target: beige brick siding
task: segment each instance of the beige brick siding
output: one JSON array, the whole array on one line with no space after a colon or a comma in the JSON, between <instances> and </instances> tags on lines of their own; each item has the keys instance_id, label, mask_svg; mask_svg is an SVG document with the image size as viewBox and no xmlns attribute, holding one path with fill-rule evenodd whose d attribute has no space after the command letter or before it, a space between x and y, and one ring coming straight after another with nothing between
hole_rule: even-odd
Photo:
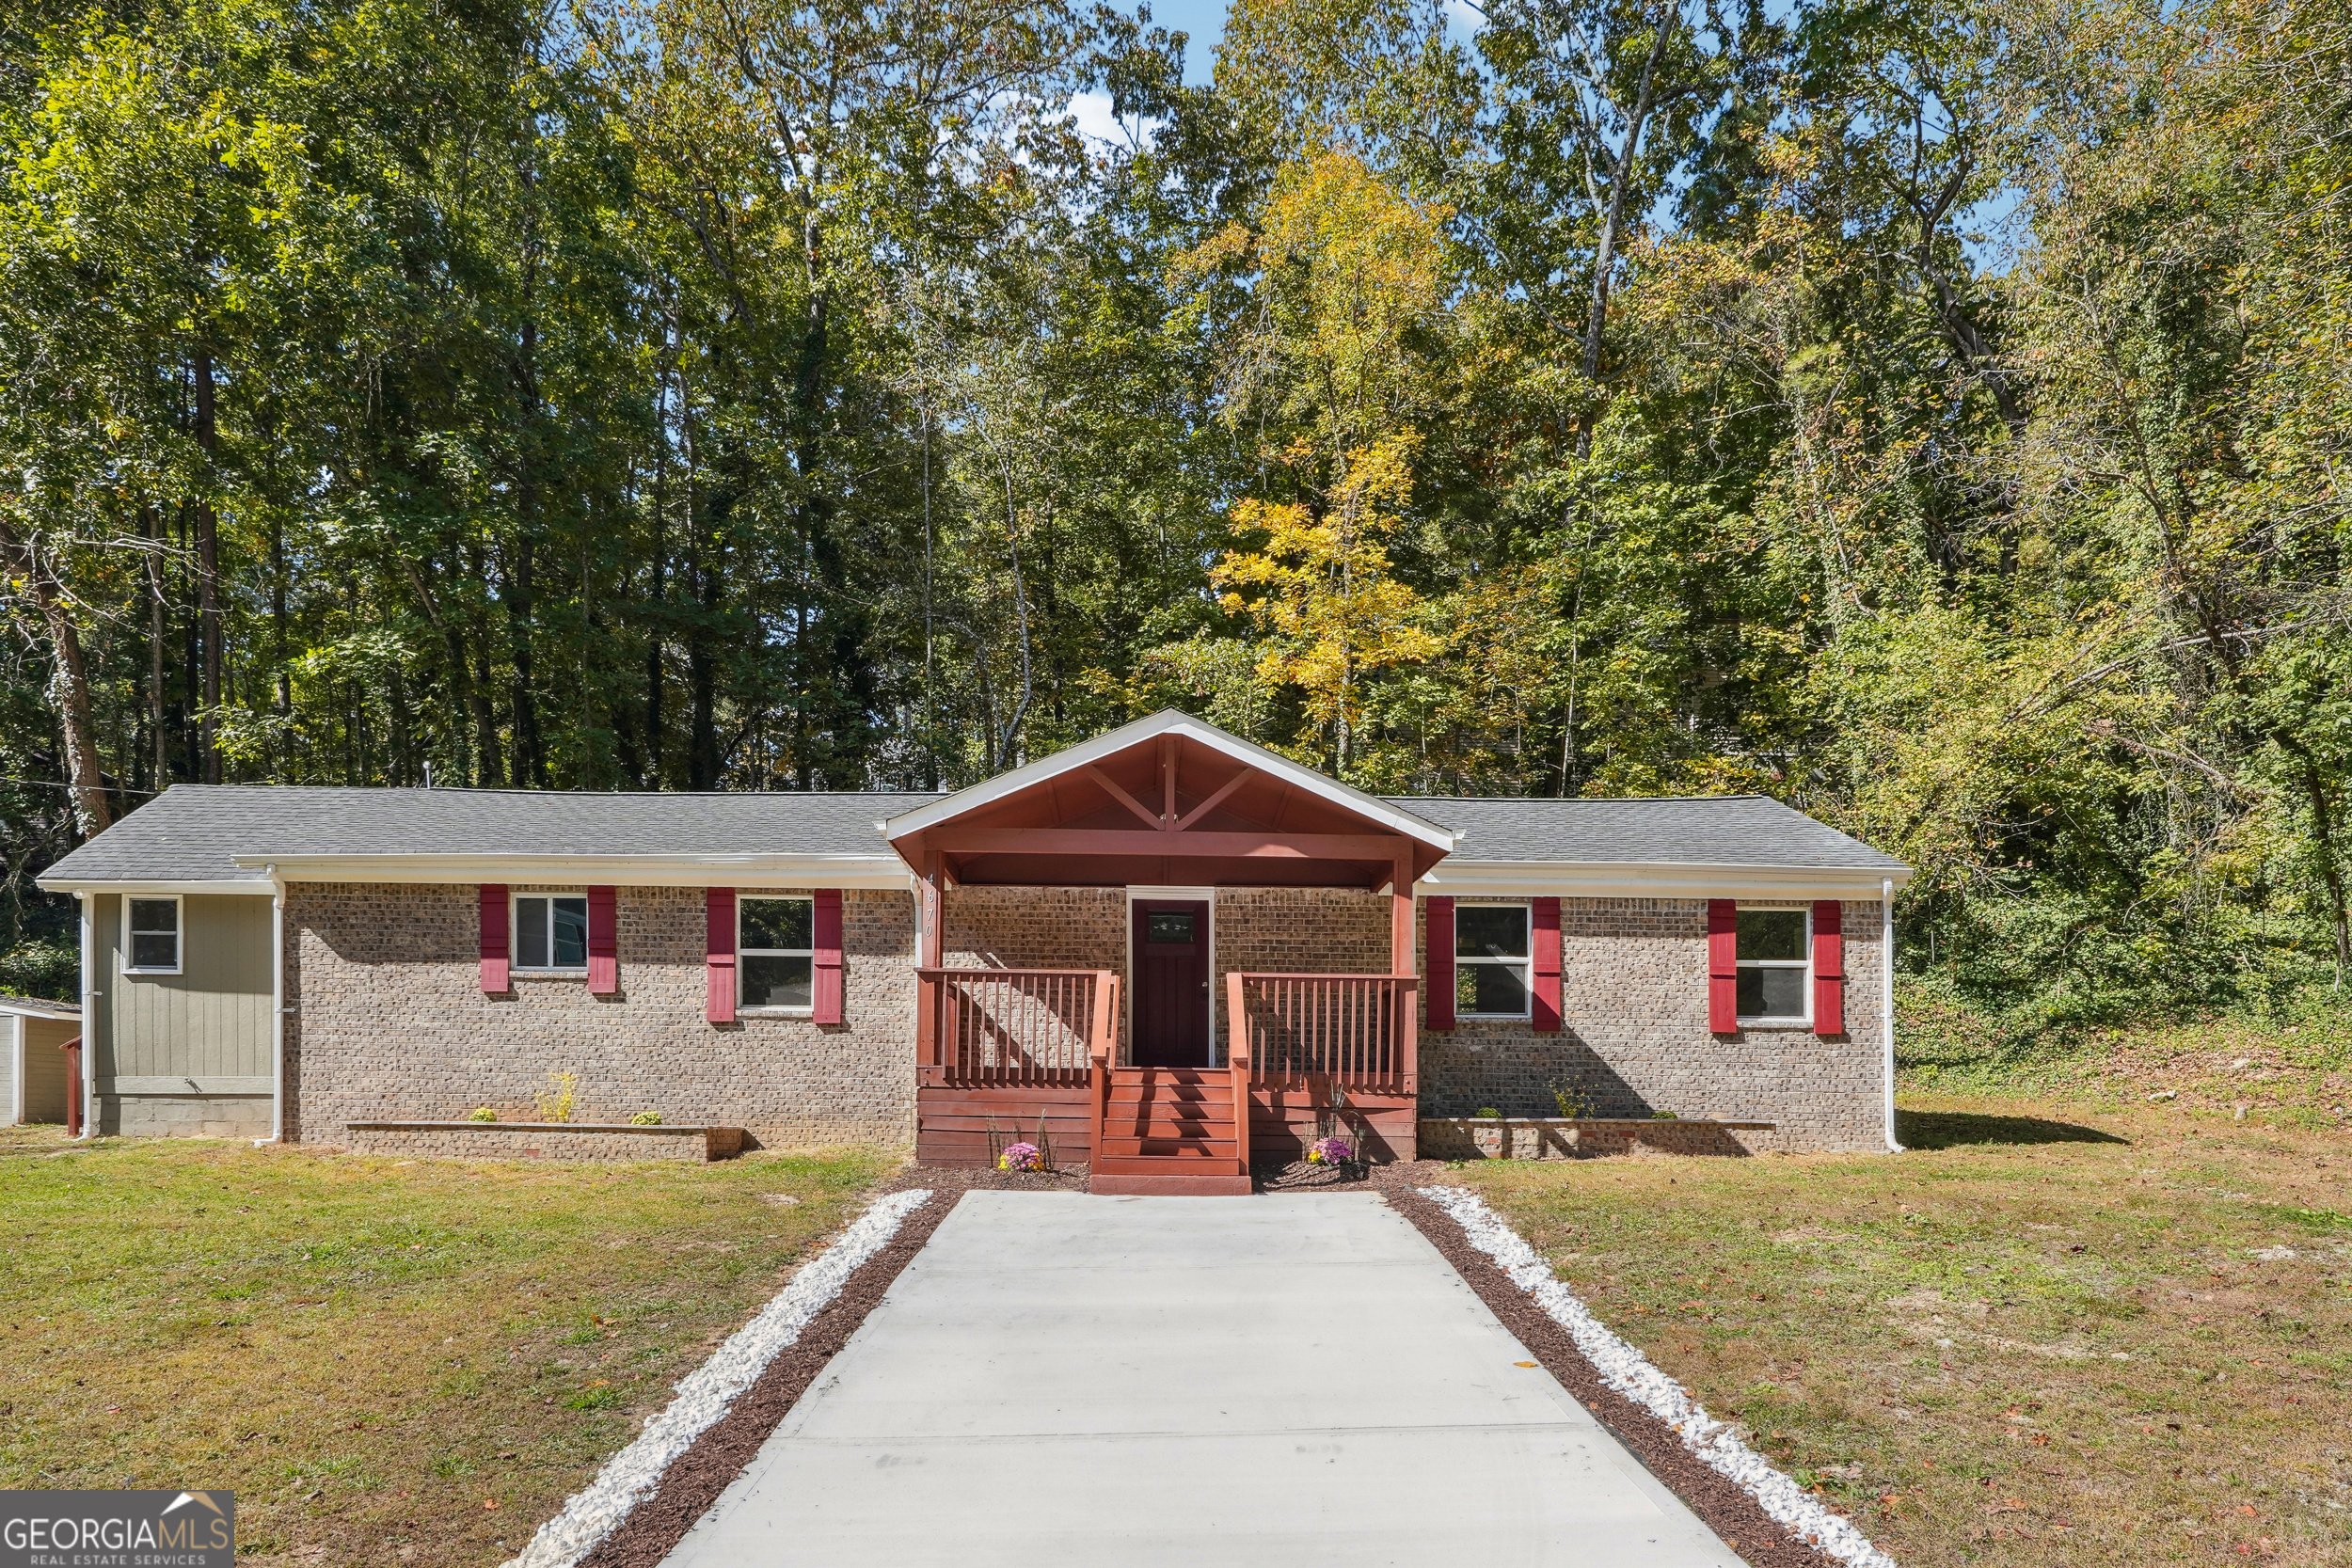
<instances>
[{"instance_id":1,"label":"beige brick siding","mask_svg":"<svg viewBox=\"0 0 2352 1568\"><path fill-rule=\"evenodd\" d=\"M1773 1134L1742 1134L1742 1142L1791 1150L1883 1148L1883 1058L1880 907L1875 901L1844 903L1847 1036L1825 1039L1806 1030L1753 1030L1720 1037L1708 1031L1706 901L1613 898L1562 900L1563 1032L1537 1035L1527 1022L1465 1019L1450 1033L1422 1036L1421 1114L1432 1117L1466 1117L1489 1107L1513 1117L1556 1115L1551 1084L1569 1084L1586 1098L1592 1117L1643 1117L1659 1111L1780 1124Z\"/></svg>"},{"instance_id":2,"label":"beige brick siding","mask_svg":"<svg viewBox=\"0 0 2352 1568\"><path fill-rule=\"evenodd\" d=\"M1228 1027L1227 973L1388 974L1391 958L1391 897L1357 889L1220 889L1216 899L1214 970L1215 1024L1222 1062Z\"/></svg>"},{"instance_id":3,"label":"beige brick siding","mask_svg":"<svg viewBox=\"0 0 2352 1568\"><path fill-rule=\"evenodd\" d=\"M742 1126L766 1146L852 1139L901 1143L913 1136L914 1009L913 898L903 892L845 892L846 1024L831 1029L795 1019L748 1017L729 1029L706 1023L701 889L619 889L620 997L595 999L579 978L516 978L511 998L480 993L475 888L294 883L287 901L289 1132L308 1142L340 1143L350 1121L453 1118L484 1102L518 1120L557 1068L580 1073L580 1119L618 1120L649 1108L671 1121ZM1875 901L1845 904L1848 1036L1825 1040L1805 1030L1708 1033L1703 900L1563 900L1563 1032L1538 1036L1526 1022L1467 1021L1449 1034L1421 1033L1421 1112L1428 1117L1464 1117L1489 1105L1512 1117L1553 1116L1552 1082L1574 1084L1596 1116L1643 1117L1659 1110L1780 1124L1776 1132L1740 1135L1751 1148L1875 1150L1883 1142L1880 911ZM955 887L945 894L946 962L958 966L1126 970L1127 897L1121 889ZM1349 890L1230 889L1214 900L1218 1029L1227 971L1382 973L1390 966L1388 897Z\"/></svg>"},{"instance_id":4,"label":"beige brick siding","mask_svg":"<svg viewBox=\"0 0 2352 1568\"><path fill-rule=\"evenodd\" d=\"M911 1143L913 1132L913 897L903 891L850 890L844 892L845 1024L828 1028L803 1019L748 1016L730 1027L705 1022L705 895L701 889L620 888L617 892L618 997L592 997L582 978L516 976L511 996L485 997L479 989L479 894L473 886L293 883L287 890L288 1087L290 1132L308 1143L342 1144L350 1121L454 1118L485 1102L510 1120L526 1118L554 1069L580 1073L578 1120L618 1120L652 1109L671 1122L741 1126L768 1147L842 1141Z\"/></svg>"}]
</instances>

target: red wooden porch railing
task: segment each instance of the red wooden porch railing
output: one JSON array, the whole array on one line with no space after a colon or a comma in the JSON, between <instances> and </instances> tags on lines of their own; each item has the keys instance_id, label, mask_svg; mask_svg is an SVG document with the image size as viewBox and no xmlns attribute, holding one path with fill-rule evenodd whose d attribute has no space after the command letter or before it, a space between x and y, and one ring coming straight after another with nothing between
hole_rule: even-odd
<instances>
[{"instance_id":1,"label":"red wooden porch railing","mask_svg":"<svg viewBox=\"0 0 2352 1568\"><path fill-rule=\"evenodd\" d=\"M1233 1133L1240 1172L1246 1176L1251 1171L1250 1158L1252 1055L1249 1033L1246 1028L1230 1031L1228 1054L1232 1091ZM1228 972L1229 1013L1235 1018L1243 1017L1244 976L1237 973Z\"/></svg>"},{"instance_id":2,"label":"red wooden porch railing","mask_svg":"<svg viewBox=\"0 0 2352 1568\"><path fill-rule=\"evenodd\" d=\"M922 1084L986 1087L1085 1087L1090 1083L1096 1050L1107 1052L1117 1034L1118 976L1107 971L918 968L918 1060Z\"/></svg>"},{"instance_id":3,"label":"red wooden porch railing","mask_svg":"<svg viewBox=\"0 0 2352 1568\"><path fill-rule=\"evenodd\" d=\"M1229 1051L1232 1061L1255 1060L1255 1082L1261 1085L1306 1087L1311 1079L1368 1092L1415 1094L1417 976L1406 974L1229 974Z\"/></svg>"}]
</instances>

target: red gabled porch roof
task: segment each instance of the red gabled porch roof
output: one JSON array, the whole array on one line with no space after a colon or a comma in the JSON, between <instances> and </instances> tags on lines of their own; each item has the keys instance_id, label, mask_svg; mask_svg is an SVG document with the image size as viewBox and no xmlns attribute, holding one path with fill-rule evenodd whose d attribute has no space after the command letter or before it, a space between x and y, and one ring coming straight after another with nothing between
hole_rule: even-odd
<instances>
[{"instance_id":1,"label":"red gabled porch roof","mask_svg":"<svg viewBox=\"0 0 2352 1568\"><path fill-rule=\"evenodd\" d=\"M900 816L883 824L885 837L913 869L967 884L1277 886L1378 888L1395 881L1401 894L1453 848L1454 832L1180 712L1167 710Z\"/></svg>"}]
</instances>

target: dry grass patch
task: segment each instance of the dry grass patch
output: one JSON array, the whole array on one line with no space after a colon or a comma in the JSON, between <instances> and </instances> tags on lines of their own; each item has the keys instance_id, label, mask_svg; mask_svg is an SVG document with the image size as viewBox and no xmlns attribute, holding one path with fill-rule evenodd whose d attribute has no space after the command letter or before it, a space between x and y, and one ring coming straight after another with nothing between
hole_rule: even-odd
<instances>
[{"instance_id":1,"label":"dry grass patch","mask_svg":"<svg viewBox=\"0 0 2352 1568\"><path fill-rule=\"evenodd\" d=\"M669 1162L597 1166L343 1156L200 1140L98 1141L73 1148L51 1129L0 1129L0 1321L11 1339L11 1373L0 1397L0 1487L216 1486L238 1494L241 1544L260 1562L471 1564L501 1561L662 1403L672 1384L776 1291L813 1245L849 1218L894 1161L871 1148L759 1154L713 1165Z\"/></svg>"},{"instance_id":2,"label":"dry grass patch","mask_svg":"<svg viewBox=\"0 0 2352 1568\"><path fill-rule=\"evenodd\" d=\"M2041 1102L1915 1099L1901 1124L1912 1151L1895 1158L1650 1159L1457 1166L1598 1313L1722 1416L1743 1423L1756 1447L1847 1512L1907 1568L1944 1564L2152 1563L2205 1559L2340 1566L2352 1556L2352 1138L2140 1107L2085 1122Z\"/></svg>"}]
</instances>

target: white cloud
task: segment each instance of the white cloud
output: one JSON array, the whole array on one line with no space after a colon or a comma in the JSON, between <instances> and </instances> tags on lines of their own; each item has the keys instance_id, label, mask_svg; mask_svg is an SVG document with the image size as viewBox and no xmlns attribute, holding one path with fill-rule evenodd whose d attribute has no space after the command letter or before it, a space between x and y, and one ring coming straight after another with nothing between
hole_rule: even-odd
<instances>
[{"instance_id":1,"label":"white cloud","mask_svg":"<svg viewBox=\"0 0 2352 1568\"><path fill-rule=\"evenodd\" d=\"M1078 131L1089 138L1120 148L1136 145L1148 145L1158 128L1158 121L1146 119L1123 121L1116 115L1111 95L1097 89L1073 94L1065 112L1074 119Z\"/></svg>"}]
</instances>

